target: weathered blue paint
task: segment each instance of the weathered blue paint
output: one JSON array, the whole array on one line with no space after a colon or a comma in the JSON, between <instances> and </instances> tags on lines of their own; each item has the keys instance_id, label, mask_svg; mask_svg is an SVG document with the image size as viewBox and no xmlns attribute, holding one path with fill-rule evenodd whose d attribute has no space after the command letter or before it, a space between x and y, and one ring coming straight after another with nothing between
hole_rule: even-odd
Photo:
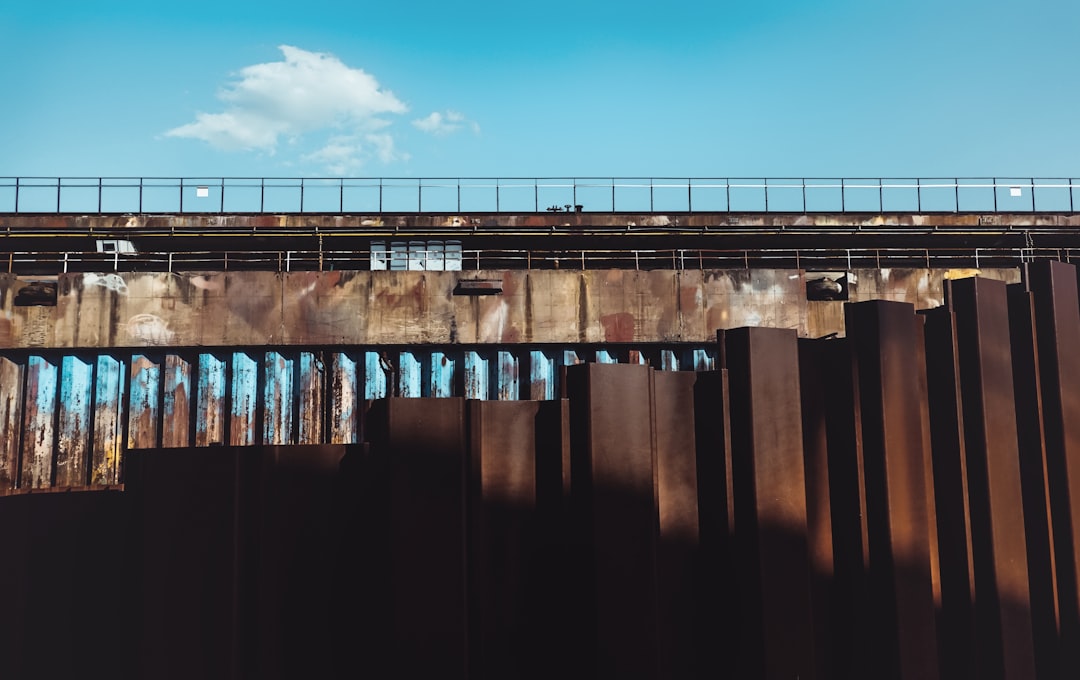
<instances>
[{"instance_id":1,"label":"weathered blue paint","mask_svg":"<svg viewBox=\"0 0 1080 680\"><path fill-rule=\"evenodd\" d=\"M259 362L249 354L235 351L232 355L232 377L230 407L230 426L229 430L230 444L234 446L249 446L255 444L257 431L256 412L259 397L257 388L258 384Z\"/></svg>"},{"instance_id":2,"label":"weathered blue paint","mask_svg":"<svg viewBox=\"0 0 1080 680\"><path fill-rule=\"evenodd\" d=\"M419 353L404 351L399 353L398 364L398 396L415 398L422 397L422 376L423 372Z\"/></svg>"},{"instance_id":3,"label":"weathered blue paint","mask_svg":"<svg viewBox=\"0 0 1080 680\"><path fill-rule=\"evenodd\" d=\"M329 393L330 405L330 443L355 443L359 441L359 436L356 413L357 405L357 363L354 358L344 352L333 352L331 358L330 389Z\"/></svg>"},{"instance_id":4,"label":"weathered blue paint","mask_svg":"<svg viewBox=\"0 0 1080 680\"><path fill-rule=\"evenodd\" d=\"M301 352L299 358L299 371L297 392L298 400L297 417L298 421L297 432L297 444L316 444L323 443L323 389L326 371L322 353Z\"/></svg>"},{"instance_id":5,"label":"weathered blue paint","mask_svg":"<svg viewBox=\"0 0 1080 680\"><path fill-rule=\"evenodd\" d=\"M59 370L56 364L41 356L30 356L27 365L26 391L21 479L18 487L27 488L42 488L50 486L52 481L52 463L57 434L53 426L57 405Z\"/></svg>"},{"instance_id":6,"label":"weathered blue paint","mask_svg":"<svg viewBox=\"0 0 1080 680\"><path fill-rule=\"evenodd\" d=\"M191 397L191 362L183 357L173 354L165 356L164 395L163 394L162 447L190 447L191 435L190 415L192 410Z\"/></svg>"},{"instance_id":7,"label":"weathered blue paint","mask_svg":"<svg viewBox=\"0 0 1080 680\"><path fill-rule=\"evenodd\" d=\"M607 364L613 364L618 363L618 361L614 354L609 350L605 349L598 349L596 352L595 359L596 363Z\"/></svg>"},{"instance_id":8,"label":"weathered blue paint","mask_svg":"<svg viewBox=\"0 0 1080 680\"><path fill-rule=\"evenodd\" d=\"M463 396L467 399L473 399L484 400L488 399L489 373L489 362L486 357L475 351L466 351L464 358L464 386L465 392Z\"/></svg>"},{"instance_id":9,"label":"weathered blue paint","mask_svg":"<svg viewBox=\"0 0 1080 680\"><path fill-rule=\"evenodd\" d=\"M281 445L293 443L294 374L295 362L292 357L278 352L266 352L263 363L264 375L264 384L262 405L264 411L262 441L266 444ZM250 416L254 419L254 408Z\"/></svg>"},{"instance_id":10,"label":"weathered blue paint","mask_svg":"<svg viewBox=\"0 0 1080 680\"><path fill-rule=\"evenodd\" d=\"M497 399L504 401L519 399L520 392L519 369L519 360L516 354L508 351L500 350L497 354L498 365L497 380L498 390Z\"/></svg>"},{"instance_id":11,"label":"weathered blue paint","mask_svg":"<svg viewBox=\"0 0 1080 680\"><path fill-rule=\"evenodd\" d=\"M554 398L556 377L556 365L554 359L542 351L534 350L529 353L530 373L529 377L530 391L529 398L535 400L550 400Z\"/></svg>"},{"instance_id":12,"label":"weathered blue paint","mask_svg":"<svg viewBox=\"0 0 1080 680\"><path fill-rule=\"evenodd\" d=\"M683 359L686 370L692 370L697 372L714 370L714 357L710 350L703 348L685 350Z\"/></svg>"},{"instance_id":13,"label":"weathered blue paint","mask_svg":"<svg viewBox=\"0 0 1080 680\"><path fill-rule=\"evenodd\" d=\"M78 356L66 355L61 362L59 432L56 458L55 485L60 486L80 486L86 484L88 467L91 429L91 399L93 391L93 364Z\"/></svg>"},{"instance_id":14,"label":"weathered blue paint","mask_svg":"<svg viewBox=\"0 0 1080 680\"><path fill-rule=\"evenodd\" d=\"M19 443L22 430L21 423L22 416L24 364L0 357L0 490L6 490L15 488L18 478Z\"/></svg>"},{"instance_id":15,"label":"weathered blue paint","mask_svg":"<svg viewBox=\"0 0 1080 680\"><path fill-rule=\"evenodd\" d=\"M226 374L226 362L213 354L204 353L199 355L198 366L198 385L195 424L196 431L195 446L206 446L226 443L225 434Z\"/></svg>"},{"instance_id":16,"label":"weathered blue paint","mask_svg":"<svg viewBox=\"0 0 1080 680\"><path fill-rule=\"evenodd\" d=\"M123 361L110 355L101 355L97 357L96 367L93 446L91 466L91 484L115 484L120 482L120 467L123 445L124 400L126 381Z\"/></svg>"},{"instance_id":17,"label":"weathered blue paint","mask_svg":"<svg viewBox=\"0 0 1080 680\"><path fill-rule=\"evenodd\" d=\"M161 360L141 354L134 354L131 358L127 449L154 448L159 446L158 429L159 404L161 381Z\"/></svg>"},{"instance_id":18,"label":"weathered blue paint","mask_svg":"<svg viewBox=\"0 0 1080 680\"><path fill-rule=\"evenodd\" d=\"M430 358L430 397L453 397L455 372L458 362L445 352L432 352Z\"/></svg>"},{"instance_id":19,"label":"weathered blue paint","mask_svg":"<svg viewBox=\"0 0 1080 680\"><path fill-rule=\"evenodd\" d=\"M674 351L665 349L660 351L661 363L661 370L668 371L675 371L679 370L679 364L677 355Z\"/></svg>"},{"instance_id":20,"label":"weathered blue paint","mask_svg":"<svg viewBox=\"0 0 1080 680\"><path fill-rule=\"evenodd\" d=\"M388 376L393 374L394 370L388 354L374 351L366 351L365 355L364 372L364 396L366 400L380 399L388 396Z\"/></svg>"},{"instance_id":21,"label":"weathered blue paint","mask_svg":"<svg viewBox=\"0 0 1080 680\"><path fill-rule=\"evenodd\" d=\"M563 350L562 355L562 366L569 366L584 363L584 359L580 355L577 350Z\"/></svg>"}]
</instances>

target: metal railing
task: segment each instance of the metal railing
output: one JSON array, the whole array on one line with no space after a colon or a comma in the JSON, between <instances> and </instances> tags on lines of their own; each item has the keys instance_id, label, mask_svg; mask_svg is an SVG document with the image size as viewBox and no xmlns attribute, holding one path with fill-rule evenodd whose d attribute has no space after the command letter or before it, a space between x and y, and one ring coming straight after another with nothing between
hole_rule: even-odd
<instances>
[{"instance_id":1,"label":"metal railing","mask_svg":"<svg viewBox=\"0 0 1080 680\"><path fill-rule=\"evenodd\" d=\"M431 256L409 259L400 271L569 270L626 269L635 270L781 269L842 270L881 268L1015 268L1041 258L1069 262L1080 254L1080 249L1031 247L893 248L707 249L640 249L624 250L580 249L556 250L490 249L461 251L453 266L430 268ZM356 271L388 269L385 253L362 251L309 250L255 251L233 251L108 253L88 252L0 252L0 271L23 275L51 275L73 272L122 272L305 271Z\"/></svg>"},{"instance_id":2,"label":"metal railing","mask_svg":"<svg viewBox=\"0 0 1080 680\"><path fill-rule=\"evenodd\" d=\"M107 214L282 214L485 213L604 212L633 213L776 212L944 213L967 212L995 213L1072 212L1080 202L1080 183L1071 178L924 178L902 179L872 178L330 178L90 178L0 177L0 213Z\"/></svg>"}]
</instances>

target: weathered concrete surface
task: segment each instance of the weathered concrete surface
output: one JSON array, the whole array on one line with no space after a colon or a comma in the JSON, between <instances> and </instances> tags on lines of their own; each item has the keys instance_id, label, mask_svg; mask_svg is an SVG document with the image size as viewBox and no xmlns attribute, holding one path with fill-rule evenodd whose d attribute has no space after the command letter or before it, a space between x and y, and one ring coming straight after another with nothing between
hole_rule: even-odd
<instances>
[{"instance_id":1,"label":"weathered concrete surface","mask_svg":"<svg viewBox=\"0 0 1080 680\"><path fill-rule=\"evenodd\" d=\"M594 343L705 342L719 329L743 326L763 326L795 329L800 336L818 337L845 330L841 301L807 302L803 270L745 270L592 270L582 271L536 270L448 272L334 271L327 272L81 273L59 275L56 306L14 306L15 295L26 282L13 275L0 274L0 348L74 348L284 345ZM883 269L852 271L857 283L849 288L849 301L880 299L912 303L919 309L941 305L943 279L976 274L975 270ZM474 278L502 280L502 294L481 296L454 295L458 280ZM978 275L1010 282L1020 281L1018 269L983 270Z\"/></svg>"}]
</instances>

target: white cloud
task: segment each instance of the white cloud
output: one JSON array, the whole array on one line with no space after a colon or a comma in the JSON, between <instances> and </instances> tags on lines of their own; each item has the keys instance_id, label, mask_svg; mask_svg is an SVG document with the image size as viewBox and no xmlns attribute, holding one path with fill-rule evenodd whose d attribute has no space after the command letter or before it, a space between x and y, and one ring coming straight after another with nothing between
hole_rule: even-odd
<instances>
[{"instance_id":1,"label":"white cloud","mask_svg":"<svg viewBox=\"0 0 1080 680\"><path fill-rule=\"evenodd\" d=\"M356 171L373 158L385 164L400 160L407 161L410 155L397 150L392 136L385 133L369 133L364 135L347 135L331 137L325 146L312 153L304 155L302 161L321 164L331 175L346 176Z\"/></svg>"},{"instance_id":2,"label":"white cloud","mask_svg":"<svg viewBox=\"0 0 1080 680\"><path fill-rule=\"evenodd\" d=\"M475 133L479 133L479 127L477 123L467 120L463 114L448 109L445 113L434 112L423 118L412 120L414 126L424 132L436 135L446 135L456 132L467 124Z\"/></svg>"},{"instance_id":3,"label":"white cloud","mask_svg":"<svg viewBox=\"0 0 1080 680\"><path fill-rule=\"evenodd\" d=\"M223 150L257 150L273 153L282 137L294 142L304 134L326 129L347 130L354 134L374 131L390 125L381 115L406 113L408 107L391 92L382 88L373 76L358 68L350 68L333 55L306 51L292 46L281 45L284 60L247 66L239 71L239 79L222 89L217 96L227 107L222 113L198 113L194 121L167 131L166 136L197 139ZM341 159L349 146L331 140L323 149L312 154Z\"/></svg>"}]
</instances>

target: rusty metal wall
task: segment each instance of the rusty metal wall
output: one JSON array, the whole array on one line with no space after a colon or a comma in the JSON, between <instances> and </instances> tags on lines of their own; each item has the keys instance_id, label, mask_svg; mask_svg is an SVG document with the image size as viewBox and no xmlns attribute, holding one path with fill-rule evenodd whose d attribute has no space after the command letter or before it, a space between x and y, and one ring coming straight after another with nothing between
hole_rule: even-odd
<instances>
[{"instance_id":1,"label":"rusty metal wall","mask_svg":"<svg viewBox=\"0 0 1080 680\"><path fill-rule=\"evenodd\" d=\"M400 271L263 272L259 271L79 273L58 275L55 306L16 306L16 297L31 281L11 274L0 274L0 349L76 349L196 347L294 346L423 345L711 342L716 329L749 326L793 328L806 338L844 332L843 301L807 299L807 280L823 275L797 269L745 269L626 270ZM847 273L847 300L890 299L926 308L942 305L944 280L974 273L1015 283L1021 277L1018 269L948 270L948 269L858 269ZM498 293L480 296L456 294L459 282L471 279L495 280L501 289Z\"/></svg>"}]
</instances>

